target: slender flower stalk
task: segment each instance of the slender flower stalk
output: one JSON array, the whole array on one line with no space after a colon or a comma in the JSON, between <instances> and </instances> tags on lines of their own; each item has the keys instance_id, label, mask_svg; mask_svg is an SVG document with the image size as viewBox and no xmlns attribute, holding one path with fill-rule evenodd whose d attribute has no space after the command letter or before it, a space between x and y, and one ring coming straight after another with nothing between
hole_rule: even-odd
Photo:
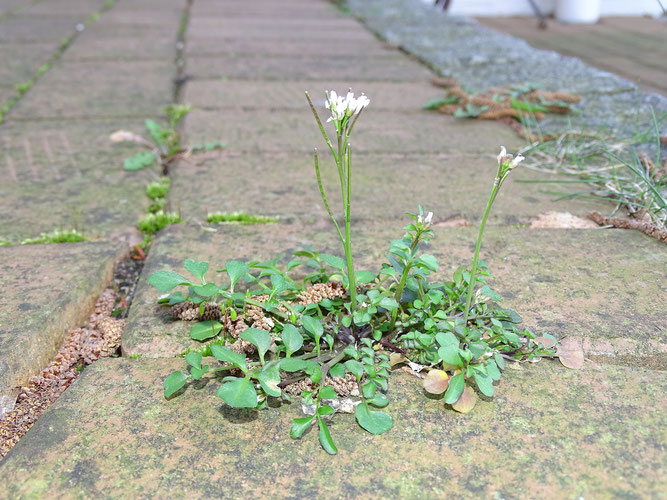
<instances>
[{"instance_id":1,"label":"slender flower stalk","mask_svg":"<svg viewBox=\"0 0 667 500\"><path fill-rule=\"evenodd\" d=\"M315 149L314 158L318 187L326 209L337 231L345 252L348 282L348 289L351 301L351 312L355 311L357 306L356 281L352 254L350 221L351 217L351 147L349 140L352 131L362 111L371 101L363 94L356 98L350 90L345 97L339 95L334 91L326 92L325 108L331 113L326 123L333 122L337 134L336 148L329 138L314 105L307 91L306 97L319 129L333 156L335 161L339 178L345 220L343 233L330 207L322 182L317 151Z\"/></svg>"},{"instance_id":2,"label":"slender flower stalk","mask_svg":"<svg viewBox=\"0 0 667 500\"><path fill-rule=\"evenodd\" d=\"M507 154L505 147L501 147L501 151L497 158L498 164L498 168L491 193L481 221L470 275L465 308L464 313L464 326L467 325L471 306L478 267L479 257L483 233L490 210L498 192L503 183L509 174L524 158L521 154L514 157L510 154Z\"/></svg>"}]
</instances>

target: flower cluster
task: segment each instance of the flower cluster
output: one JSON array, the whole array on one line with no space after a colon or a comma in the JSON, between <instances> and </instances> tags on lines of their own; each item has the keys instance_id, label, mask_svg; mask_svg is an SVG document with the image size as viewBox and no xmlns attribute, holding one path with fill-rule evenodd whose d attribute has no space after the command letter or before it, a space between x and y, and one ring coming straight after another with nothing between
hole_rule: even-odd
<instances>
[{"instance_id":1,"label":"flower cluster","mask_svg":"<svg viewBox=\"0 0 667 500\"><path fill-rule=\"evenodd\" d=\"M330 110L331 114L327 122L334 121L338 122L344 119L360 113L362 109L366 107L370 102L367 96L363 93L357 98L354 97L354 93L350 90L345 97L339 95L334 91L326 91L327 99L325 104L326 108Z\"/></svg>"},{"instance_id":2,"label":"flower cluster","mask_svg":"<svg viewBox=\"0 0 667 500\"><path fill-rule=\"evenodd\" d=\"M509 170L515 168L518 164L524 160L524 156L518 153L516 157L510 154L507 154L506 148L503 146L501 146L501 150L499 155L497 157L499 167L503 167Z\"/></svg>"}]
</instances>

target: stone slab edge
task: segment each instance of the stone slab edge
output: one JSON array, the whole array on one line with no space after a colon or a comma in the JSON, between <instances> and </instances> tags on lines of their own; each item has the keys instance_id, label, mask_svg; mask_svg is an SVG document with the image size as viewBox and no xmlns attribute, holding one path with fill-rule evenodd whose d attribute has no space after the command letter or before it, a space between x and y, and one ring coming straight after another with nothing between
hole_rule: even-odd
<instances>
[{"instance_id":1,"label":"stone slab edge","mask_svg":"<svg viewBox=\"0 0 667 500\"><path fill-rule=\"evenodd\" d=\"M44 320L44 327L43 337L49 339L48 345L43 343L28 352L20 353L3 353L0 357L0 394L11 391L15 387L26 384L32 376L37 375L57 353L59 347L70 329L83 325L91 313L98 297L111 281L116 263L126 256L129 246L124 242L101 241L93 243L83 243L83 245L108 246L110 250L104 255L100 253L100 262L96 273L90 273L90 279L78 284L75 290L60 312ZM82 245L80 242L73 244L59 244L63 251L67 251L67 247L73 245ZM7 253L11 252L14 247L7 247L0 250ZM12 360L14 356L20 357L20 361Z\"/></svg>"}]
</instances>

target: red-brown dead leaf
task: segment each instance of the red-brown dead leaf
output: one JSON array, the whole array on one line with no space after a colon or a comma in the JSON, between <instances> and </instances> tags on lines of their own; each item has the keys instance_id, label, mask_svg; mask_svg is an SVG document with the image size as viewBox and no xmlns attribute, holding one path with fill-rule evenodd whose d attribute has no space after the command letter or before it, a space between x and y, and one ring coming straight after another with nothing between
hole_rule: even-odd
<instances>
[{"instance_id":1,"label":"red-brown dead leaf","mask_svg":"<svg viewBox=\"0 0 667 500\"><path fill-rule=\"evenodd\" d=\"M464 414L470 412L475 406L478 400L478 397L474 390L469 386L465 385L460 397L456 402L452 404L452 408L456 411Z\"/></svg>"},{"instance_id":2,"label":"red-brown dead leaf","mask_svg":"<svg viewBox=\"0 0 667 500\"><path fill-rule=\"evenodd\" d=\"M449 382L449 377L445 371L439 370L431 370L429 372L424 380L423 386L426 391L432 394L442 394L447 390Z\"/></svg>"}]
</instances>

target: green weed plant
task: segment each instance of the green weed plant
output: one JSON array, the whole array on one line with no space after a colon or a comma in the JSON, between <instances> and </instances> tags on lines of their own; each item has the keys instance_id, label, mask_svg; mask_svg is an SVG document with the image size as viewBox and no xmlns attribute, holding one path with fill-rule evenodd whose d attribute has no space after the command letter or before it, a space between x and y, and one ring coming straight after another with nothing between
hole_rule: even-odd
<instances>
[{"instance_id":1,"label":"green weed plant","mask_svg":"<svg viewBox=\"0 0 667 500\"><path fill-rule=\"evenodd\" d=\"M422 249L434 236L431 213L420 209L410 215L400 237L389 243L384 264L373 270L360 270L354 267L350 234L352 166L349 139L361 114L370 101L365 95L355 98L351 92L344 97L328 91L325 101L336 136L331 141L312 101L307 97L317 124L335 161L343 203L344 220L337 220L329 205L321 177L318 154L313 155L318 188L346 257L320 253L308 245L297 251L286 264L279 257L266 261L228 261L218 272L222 281L208 280L209 262L187 259L183 265L189 276L161 269L150 276L148 282L164 295L159 302L171 306L192 302L200 314L213 308L219 313L190 327L190 337L203 345L184 354L187 369L173 372L164 381L164 396L169 400L203 377L213 377L221 383L217 395L231 407L261 409L292 400L284 387L300 380L309 381L312 390L301 390L301 403L312 411L294 420L289 434L297 439L313 427L325 452L335 455L337 448L327 424L340 400L330 381L351 374L358 393L355 412L357 424L371 434L381 434L393 428L393 417L385 410L390 402L388 392L391 370L402 363L418 363L429 370L423 388L463 414L473 409L479 393L491 398L508 363L554 356L555 338L546 336L538 337L522 326L520 315L499 305L501 298L489 285L490 272L479 257L485 223L497 194L510 173L522 159L501 152L492 191L482 220L472 265L459 267L448 280L433 279L441 264ZM241 354L231 347L237 340L225 325L238 321L249 309L260 310L267 320L264 328L248 327L240 333L240 339L254 346L255 355ZM341 283L345 294L306 304L295 300L317 284Z\"/></svg>"}]
</instances>

